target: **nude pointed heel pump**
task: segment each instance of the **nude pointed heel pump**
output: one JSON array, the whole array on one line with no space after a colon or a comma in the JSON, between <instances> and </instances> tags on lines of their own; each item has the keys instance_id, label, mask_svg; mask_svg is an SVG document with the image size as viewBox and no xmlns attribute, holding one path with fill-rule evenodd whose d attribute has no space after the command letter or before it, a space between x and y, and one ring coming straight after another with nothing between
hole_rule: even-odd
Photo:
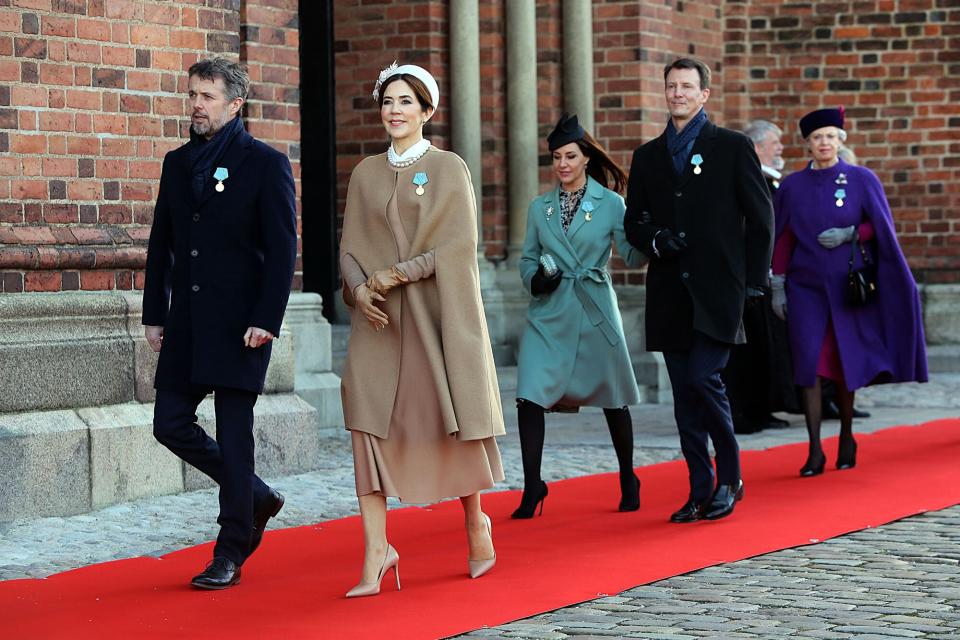
<instances>
[{"instance_id":1,"label":"nude pointed heel pump","mask_svg":"<svg viewBox=\"0 0 960 640\"><path fill-rule=\"evenodd\" d=\"M396 550L392 546L388 544L384 562L379 572L375 582L368 584L359 584L346 593L347 598L370 596L379 594L382 582L388 570L393 569L397 590L400 590L400 581L398 568L399 560L399 556Z\"/></svg>"},{"instance_id":2,"label":"nude pointed heel pump","mask_svg":"<svg viewBox=\"0 0 960 640\"><path fill-rule=\"evenodd\" d=\"M493 568L496 563L496 552L492 558L483 560L468 560L469 572L471 578L478 578ZM482 514L486 524L487 530L492 542L492 524L488 514Z\"/></svg>"}]
</instances>

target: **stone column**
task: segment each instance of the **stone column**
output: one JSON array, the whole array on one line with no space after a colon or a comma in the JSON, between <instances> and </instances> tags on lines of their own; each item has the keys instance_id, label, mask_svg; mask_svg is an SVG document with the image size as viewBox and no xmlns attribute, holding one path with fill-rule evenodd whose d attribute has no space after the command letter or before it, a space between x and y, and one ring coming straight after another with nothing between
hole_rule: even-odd
<instances>
[{"instance_id":1,"label":"stone column","mask_svg":"<svg viewBox=\"0 0 960 640\"><path fill-rule=\"evenodd\" d=\"M592 0L564 0L562 7L563 51L563 81L564 109L569 113L577 113L580 125L594 135L594 111L592 5Z\"/></svg>"},{"instance_id":2,"label":"stone column","mask_svg":"<svg viewBox=\"0 0 960 640\"><path fill-rule=\"evenodd\" d=\"M531 1L506 2L507 52L507 103L509 187L508 210L509 215L508 256L513 262L518 258L525 235L527 209L530 202L538 193L538 165L537 74L536 18L535 3Z\"/></svg>"},{"instance_id":3,"label":"stone column","mask_svg":"<svg viewBox=\"0 0 960 640\"><path fill-rule=\"evenodd\" d=\"M478 0L451 0L450 9L450 69L451 87L450 108L452 148L466 162L471 174L477 205L477 223L479 243L478 254L483 255L482 214L482 176L479 42L479 19Z\"/></svg>"}]
</instances>

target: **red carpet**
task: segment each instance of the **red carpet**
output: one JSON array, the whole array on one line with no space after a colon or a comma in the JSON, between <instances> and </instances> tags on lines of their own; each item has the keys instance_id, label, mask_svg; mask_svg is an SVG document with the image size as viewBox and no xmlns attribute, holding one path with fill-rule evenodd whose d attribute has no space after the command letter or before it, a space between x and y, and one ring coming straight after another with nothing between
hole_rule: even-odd
<instances>
[{"instance_id":1,"label":"red carpet","mask_svg":"<svg viewBox=\"0 0 960 640\"><path fill-rule=\"evenodd\" d=\"M467 578L466 547L459 502L448 502L429 509L411 508L390 512L389 538L399 552L403 591L396 592L388 579L380 596L346 601L342 595L358 580L362 549L360 521L353 518L293 529L268 532L262 548L245 567L242 585L222 592L197 592L185 583L209 559L210 544L188 549L157 559L138 558L81 568L45 579L0 582L0 635L4 638L191 638L204 636L246 638L436 638L503 623L697 569L817 541L960 503L960 420L942 420L915 427L899 427L859 437L859 467L848 471L833 471L837 440L828 441L828 471L823 476L802 480L797 473L805 457L805 443L743 454L746 496L731 519L683 525L668 524L667 517L686 497L686 471L682 461L641 468L642 510L628 515L613 512L620 494L615 476L609 474L551 483L543 517L528 521L508 520L519 498L515 492L484 495L485 510L492 515L499 565L478 581Z\"/></svg>"}]
</instances>

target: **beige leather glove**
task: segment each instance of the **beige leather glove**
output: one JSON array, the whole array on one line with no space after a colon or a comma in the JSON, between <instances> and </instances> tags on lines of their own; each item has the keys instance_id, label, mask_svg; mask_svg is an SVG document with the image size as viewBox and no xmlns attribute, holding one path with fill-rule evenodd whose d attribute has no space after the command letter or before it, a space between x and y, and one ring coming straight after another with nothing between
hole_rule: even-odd
<instances>
[{"instance_id":1,"label":"beige leather glove","mask_svg":"<svg viewBox=\"0 0 960 640\"><path fill-rule=\"evenodd\" d=\"M388 316L383 310L376 306L375 302L384 302L385 298L378 293L370 289L366 283L357 286L354 290L354 296L357 308L364 317L368 320L375 330L379 331L389 324Z\"/></svg>"},{"instance_id":2,"label":"beige leather glove","mask_svg":"<svg viewBox=\"0 0 960 640\"><path fill-rule=\"evenodd\" d=\"M385 295L392 289L409 281L405 274L395 266L388 269L375 271L368 279L366 283L367 287L373 291L381 295Z\"/></svg>"}]
</instances>

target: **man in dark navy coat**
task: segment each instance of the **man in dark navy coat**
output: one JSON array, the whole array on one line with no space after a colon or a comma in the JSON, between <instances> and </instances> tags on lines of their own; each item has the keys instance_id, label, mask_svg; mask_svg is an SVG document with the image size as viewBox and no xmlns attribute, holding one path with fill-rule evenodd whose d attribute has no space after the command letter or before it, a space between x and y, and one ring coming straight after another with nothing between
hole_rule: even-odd
<instances>
[{"instance_id":1,"label":"man in dark navy coat","mask_svg":"<svg viewBox=\"0 0 960 640\"><path fill-rule=\"evenodd\" d=\"M148 343L160 354L155 379L154 436L171 451L219 483L220 529L211 564L191 582L197 588L222 589L239 582L242 562L258 547L266 524L282 507L284 498L254 474L253 408L263 388L273 338L278 335L291 287L296 251L295 185L287 157L248 135L239 114L248 92L250 78L240 65L220 57L199 61L189 69L190 142L165 156L149 244L143 304L143 322ZM197 425L196 407L212 391L216 410L216 442Z\"/></svg>"},{"instance_id":2,"label":"man in dark navy coat","mask_svg":"<svg viewBox=\"0 0 960 640\"><path fill-rule=\"evenodd\" d=\"M689 499L670 519L677 523L728 516L743 494L738 447L733 430L730 407L720 375L729 357L731 345L744 342L742 318L746 296L761 296L767 281L772 250L773 214L771 201L752 142L744 135L713 125L703 109L710 95L710 70L702 61L682 57L664 69L665 99L671 116L664 134L635 150L630 173L624 226L628 241L651 258L646 285L646 350L663 352L673 390L675 415L690 478ZM708 448L708 436L716 452L716 480Z\"/></svg>"}]
</instances>

